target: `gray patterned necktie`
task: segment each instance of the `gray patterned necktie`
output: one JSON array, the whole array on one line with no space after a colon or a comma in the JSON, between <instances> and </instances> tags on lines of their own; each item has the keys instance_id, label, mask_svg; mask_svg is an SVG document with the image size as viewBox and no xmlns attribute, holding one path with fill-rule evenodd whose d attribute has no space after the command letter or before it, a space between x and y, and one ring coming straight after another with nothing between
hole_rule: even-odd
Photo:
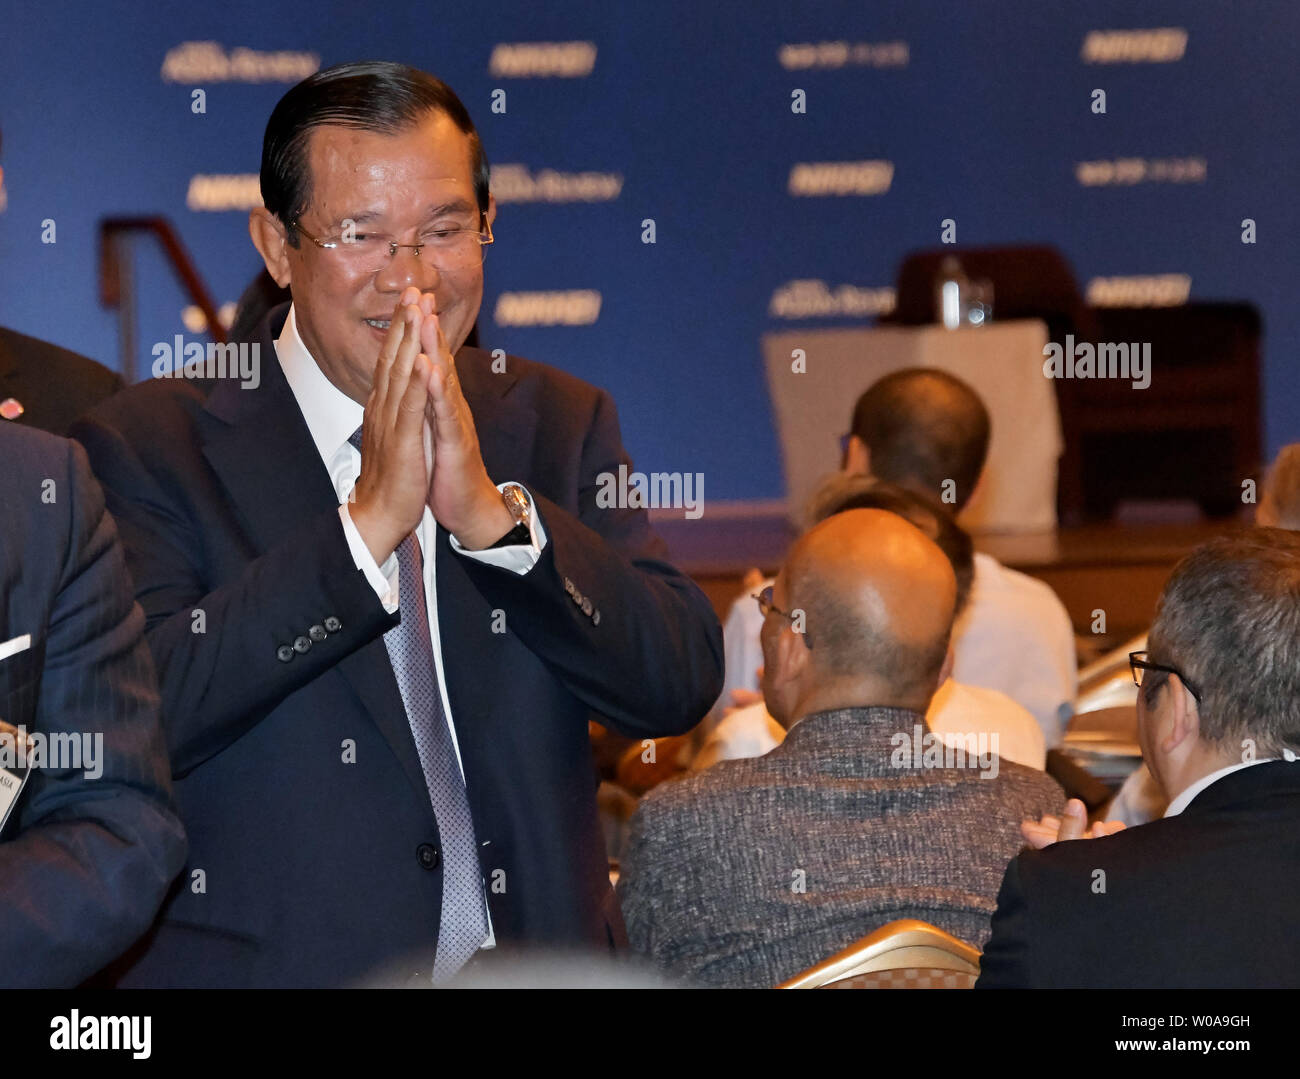
<instances>
[{"instance_id":1,"label":"gray patterned necktie","mask_svg":"<svg viewBox=\"0 0 1300 1079\"><path fill-rule=\"evenodd\" d=\"M456 973L476 952L488 935L483 885L469 803L438 686L423 581L421 548L414 532L397 547L401 619L399 625L385 633L384 640L409 721L438 826L443 867L443 899L433 981L442 983ZM360 452L361 428L348 439Z\"/></svg>"}]
</instances>

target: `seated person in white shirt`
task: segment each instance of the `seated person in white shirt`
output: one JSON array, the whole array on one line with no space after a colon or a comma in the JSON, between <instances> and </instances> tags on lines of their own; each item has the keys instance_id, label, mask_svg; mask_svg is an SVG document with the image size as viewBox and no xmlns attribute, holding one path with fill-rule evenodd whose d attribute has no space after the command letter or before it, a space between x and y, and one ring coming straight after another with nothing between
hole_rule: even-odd
<instances>
[{"instance_id":1,"label":"seated person in white shirt","mask_svg":"<svg viewBox=\"0 0 1300 1079\"><path fill-rule=\"evenodd\" d=\"M958 514L974 494L984 468L991 430L988 411L976 392L958 378L934 368L910 368L891 373L870 386L857 401L844 451L844 471L865 474L931 496ZM958 682L999 690L1027 708L1039 722L1049 748L1059 744L1077 692L1077 666L1072 623L1062 603L1046 584L1007 568L987 554L976 553L969 602L953 630L954 677Z\"/></svg>"},{"instance_id":2,"label":"seated person in white shirt","mask_svg":"<svg viewBox=\"0 0 1300 1079\"><path fill-rule=\"evenodd\" d=\"M932 699L926 715L928 725L943 741L957 745L972 736L987 735L999 756L1031 768L1044 768L1046 751L1043 734L1032 714L1001 692L964 684L954 677L942 683ZM971 540L943 508L922 495L863 476L837 476L828 481L812 500L813 524L850 509L879 509L903 517L933 540L951 562L957 582L956 609L959 617L970 591L973 573ZM759 700L726 714L702 746L691 766L696 771L719 761L764 755L783 740L784 732ZM758 617L750 638L757 643L762 620L758 605L751 600L748 605ZM741 624L733 612L724 634ZM762 580L754 589L757 593L772 582Z\"/></svg>"}]
</instances>

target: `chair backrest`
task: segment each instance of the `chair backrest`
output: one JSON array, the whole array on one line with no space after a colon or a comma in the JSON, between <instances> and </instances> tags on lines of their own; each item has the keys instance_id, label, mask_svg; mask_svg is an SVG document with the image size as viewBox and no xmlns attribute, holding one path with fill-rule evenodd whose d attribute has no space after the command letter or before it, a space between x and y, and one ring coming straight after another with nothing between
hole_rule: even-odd
<instances>
[{"instance_id":1,"label":"chair backrest","mask_svg":"<svg viewBox=\"0 0 1300 1079\"><path fill-rule=\"evenodd\" d=\"M778 986L784 989L811 988L970 988L979 974L979 952L975 948L931 924L915 919L902 919L887 924L841 951Z\"/></svg>"}]
</instances>

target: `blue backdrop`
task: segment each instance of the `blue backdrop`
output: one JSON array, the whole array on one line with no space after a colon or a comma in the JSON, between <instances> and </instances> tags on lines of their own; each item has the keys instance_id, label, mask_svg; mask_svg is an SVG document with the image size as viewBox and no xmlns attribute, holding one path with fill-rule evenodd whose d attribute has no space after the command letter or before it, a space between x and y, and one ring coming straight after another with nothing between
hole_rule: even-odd
<instances>
[{"instance_id":1,"label":"blue backdrop","mask_svg":"<svg viewBox=\"0 0 1300 1079\"><path fill-rule=\"evenodd\" d=\"M101 307L96 290L96 223L105 215L162 213L172 219L220 303L234 301L260 265L246 234L248 176L257 173L263 125L279 96L308 69L362 57L404 60L445 78L468 105L506 192L487 265L481 343L561 366L612 391L620 407L626 441L640 469L705 473L708 500L778 498L784 489L758 345L768 329L864 323L908 249L938 246L942 219L955 220L959 246L1051 241L1065 251L1084 287L1097 278L1187 275L1192 299L1245 299L1264 315L1267 449L1296 438L1300 382L1296 257L1300 7L1291 0L1049 3L1044 0L909 0L793 5L769 1L494 4L261 2L120 4L55 1L0 15L0 110L7 205L0 215L0 321L119 366L116 312ZM153 246L136 245L140 351L185 331L185 298ZM875 193L791 194L792 171L798 163L888 162L853 175L888 179ZM773 312L772 298L798 279L861 289L862 306L843 316ZM1143 159L1141 182L1082 182L1080 163ZM572 303L518 302L518 294L584 292ZM1097 38L1098 31L1163 29L1166 35ZM1257 222L1257 243L1241 243L1243 218ZM654 219L656 243L643 243L643 220ZM1096 88L1106 90L1106 113L1092 111ZM807 111L792 110L792 91L804 90ZM193 89L204 90L206 112L193 112ZM492 111L493 91L504 91L505 111Z\"/></svg>"}]
</instances>

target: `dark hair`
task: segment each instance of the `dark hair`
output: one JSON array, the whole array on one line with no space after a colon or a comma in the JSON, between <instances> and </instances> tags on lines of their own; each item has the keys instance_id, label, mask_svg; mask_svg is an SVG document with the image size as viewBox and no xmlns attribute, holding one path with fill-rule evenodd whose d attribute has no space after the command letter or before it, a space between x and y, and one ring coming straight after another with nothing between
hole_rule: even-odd
<instances>
[{"instance_id":1,"label":"dark hair","mask_svg":"<svg viewBox=\"0 0 1300 1079\"><path fill-rule=\"evenodd\" d=\"M973 542L943 506L926 496L889 483L874 480L869 477L837 474L820 487L810 503L809 517L814 524L836 514L854 509L877 509L900 516L919 529L939 547L952 565L957 585L954 615L960 614L968 601L974 575Z\"/></svg>"},{"instance_id":2,"label":"dark hair","mask_svg":"<svg viewBox=\"0 0 1300 1079\"><path fill-rule=\"evenodd\" d=\"M306 209L312 195L307 149L310 136L318 126L337 125L393 136L412 127L429 111L443 112L469 138L472 176L479 210L487 212L489 192L489 166L481 141L467 110L452 89L431 74L394 62L371 61L342 64L320 71L295 85L280 99L269 119L264 136L260 176L261 193L265 207L289 228ZM291 229L289 240L296 247L297 235Z\"/></svg>"},{"instance_id":3,"label":"dark hair","mask_svg":"<svg viewBox=\"0 0 1300 1079\"><path fill-rule=\"evenodd\" d=\"M1225 750L1239 751L1243 740L1252 739L1259 757L1276 756L1283 748L1300 749L1300 534L1281 528L1256 528L1238 535L1217 538L1195 549L1176 566L1159 600L1148 643L1151 661L1178 668L1200 693L1199 713L1201 737ZM1168 679L1153 683L1149 701Z\"/></svg>"},{"instance_id":4,"label":"dark hair","mask_svg":"<svg viewBox=\"0 0 1300 1079\"><path fill-rule=\"evenodd\" d=\"M946 481L953 482L954 513L968 503L986 460L991 428L988 412L981 399L965 382L943 371L931 368L910 368L891 373L870 386L857 401L853 414L851 432L866 445L870 453L870 471L874 477L942 499Z\"/></svg>"}]
</instances>

